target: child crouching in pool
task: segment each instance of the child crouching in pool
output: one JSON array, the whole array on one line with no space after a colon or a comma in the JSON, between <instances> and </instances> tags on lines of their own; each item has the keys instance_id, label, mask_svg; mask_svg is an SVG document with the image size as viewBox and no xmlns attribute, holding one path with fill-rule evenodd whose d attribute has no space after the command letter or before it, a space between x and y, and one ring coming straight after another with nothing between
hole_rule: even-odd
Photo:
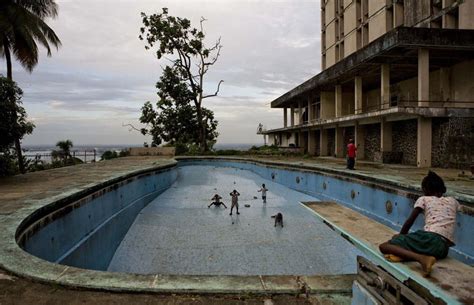
<instances>
[{"instance_id":1,"label":"child crouching in pool","mask_svg":"<svg viewBox=\"0 0 474 305\"><path fill-rule=\"evenodd\" d=\"M211 203L208 207L209 208L213 205L217 206L215 207L220 207L220 205L223 205L227 210L227 206L224 203L220 201L223 198L217 194L215 194L213 198L210 199L213 200Z\"/></svg>"},{"instance_id":2,"label":"child crouching in pool","mask_svg":"<svg viewBox=\"0 0 474 305\"><path fill-rule=\"evenodd\" d=\"M456 223L456 215L459 208L459 204L453 197L442 197L446 190L443 179L430 170L422 182L422 188L424 195L418 199L415 203L413 211L404 224L399 234L394 236L391 240L380 245L379 248L388 260L395 262L406 260L407 261L416 261L420 263L425 274L425 277L429 275L436 260L445 258L448 254L449 248L454 245L454 234ZM425 223L424 229L412 233L408 233L411 227L420 213L424 213Z\"/></svg>"}]
</instances>

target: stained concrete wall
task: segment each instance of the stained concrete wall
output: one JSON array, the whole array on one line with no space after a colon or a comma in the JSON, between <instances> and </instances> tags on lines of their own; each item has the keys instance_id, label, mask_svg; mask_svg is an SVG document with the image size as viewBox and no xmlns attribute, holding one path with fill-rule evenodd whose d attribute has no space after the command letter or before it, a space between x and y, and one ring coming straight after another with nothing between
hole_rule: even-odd
<instances>
[{"instance_id":1,"label":"stained concrete wall","mask_svg":"<svg viewBox=\"0 0 474 305\"><path fill-rule=\"evenodd\" d=\"M470 170L470 166L474 164L474 153L472 153L472 149L474 146L474 118L434 118L432 121L432 128L433 132L432 141L432 164L434 167L457 168L464 169L468 171Z\"/></svg>"},{"instance_id":2,"label":"stained concrete wall","mask_svg":"<svg viewBox=\"0 0 474 305\"><path fill-rule=\"evenodd\" d=\"M316 156L320 156L321 154L321 149L320 144L321 146L320 138L321 134L320 131L316 131L315 134L315 154Z\"/></svg>"},{"instance_id":3,"label":"stained concrete wall","mask_svg":"<svg viewBox=\"0 0 474 305\"><path fill-rule=\"evenodd\" d=\"M334 118L335 116L335 95L334 91L332 92L321 92L321 118L323 119Z\"/></svg>"},{"instance_id":4,"label":"stained concrete wall","mask_svg":"<svg viewBox=\"0 0 474 305\"><path fill-rule=\"evenodd\" d=\"M378 88L363 93L362 102L363 107L364 111L369 109L373 110L376 106L381 104L381 96L380 89Z\"/></svg>"},{"instance_id":5,"label":"stained concrete wall","mask_svg":"<svg viewBox=\"0 0 474 305\"><path fill-rule=\"evenodd\" d=\"M330 47L326 50L326 68L331 66L335 64L336 62L336 48L334 45Z\"/></svg>"},{"instance_id":6,"label":"stained concrete wall","mask_svg":"<svg viewBox=\"0 0 474 305\"><path fill-rule=\"evenodd\" d=\"M403 152L402 160L402 164L413 165L417 165L417 120L406 120L404 121L399 121L393 122L392 133L392 150L395 152Z\"/></svg>"},{"instance_id":7,"label":"stained concrete wall","mask_svg":"<svg viewBox=\"0 0 474 305\"><path fill-rule=\"evenodd\" d=\"M390 29L387 25L387 21L388 15L386 10L383 10L379 12L372 16L369 22L369 43L373 41L388 32ZM373 1L369 1L369 7L370 9L370 4Z\"/></svg>"},{"instance_id":8,"label":"stained concrete wall","mask_svg":"<svg viewBox=\"0 0 474 305\"><path fill-rule=\"evenodd\" d=\"M459 28L462 29L474 29L474 20L473 16L474 10L474 1L470 0L465 0L459 7Z\"/></svg>"},{"instance_id":9,"label":"stained concrete wall","mask_svg":"<svg viewBox=\"0 0 474 305\"><path fill-rule=\"evenodd\" d=\"M290 133L283 133L282 137L282 141L281 146L286 147L290 146L290 144L296 144L296 141L294 133L288 132Z\"/></svg>"},{"instance_id":10,"label":"stained concrete wall","mask_svg":"<svg viewBox=\"0 0 474 305\"><path fill-rule=\"evenodd\" d=\"M342 97L342 115L347 115L354 114L355 108L354 97L355 99L354 91L350 92L343 92Z\"/></svg>"},{"instance_id":11,"label":"stained concrete wall","mask_svg":"<svg viewBox=\"0 0 474 305\"><path fill-rule=\"evenodd\" d=\"M375 161L380 162L380 154L381 140L380 123L374 124L364 125L365 129L365 137L364 141L365 153L365 159L369 161Z\"/></svg>"},{"instance_id":12,"label":"stained concrete wall","mask_svg":"<svg viewBox=\"0 0 474 305\"><path fill-rule=\"evenodd\" d=\"M412 26L416 25L431 15L431 0L404 0L404 4L405 8L404 13L404 22L405 26Z\"/></svg>"},{"instance_id":13,"label":"stained concrete wall","mask_svg":"<svg viewBox=\"0 0 474 305\"><path fill-rule=\"evenodd\" d=\"M328 129L327 132L327 147L328 155L331 156L335 156L335 129Z\"/></svg>"},{"instance_id":14,"label":"stained concrete wall","mask_svg":"<svg viewBox=\"0 0 474 305\"><path fill-rule=\"evenodd\" d=\"M474 105L474 60L466 62L456 65L451 68L451 95L453 100L460 101L473 101Z\"/></svg>"}]
</instances>

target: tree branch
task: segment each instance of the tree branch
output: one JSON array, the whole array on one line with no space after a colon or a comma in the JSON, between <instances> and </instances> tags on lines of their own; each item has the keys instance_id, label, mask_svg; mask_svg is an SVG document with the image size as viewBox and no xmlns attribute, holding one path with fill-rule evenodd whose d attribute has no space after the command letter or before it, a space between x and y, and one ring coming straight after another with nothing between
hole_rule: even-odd
<instances>
[{"instance_id":1,"label":"tree branch","mask_svg":"<svg viewBox=\"0 0 474 305\"><path fill-rule=\"evenodd\" d=\"M140 132L141 134L142 130L137 128L131 124L126 124L122 123L122 127L129 127L129 131L135 130Z\"/></svg>"},{"instance_id":2,"label":"tree branch","mask_svg":"<svg viewBox=\"0 0 474 305\"><path fill-rule=\"evenodd\" d=\"M210 62L204 63L205 66L209 66L214 65L217 61L220 55L220 54L222 47L220 44L221 38L219 38L216 43L213 47L208 50L212 50L211 51L217 50L217 52L215 56Z\"/></svg>"},{"instance_id":3,"label":"tree branch","mask_svg":"<svg viewBox=\"0 0 474 305\"><path fill-rule=\"evenodd\" d=\"M206 19L202 16L201 15L200 24L201 32L204 33L203 27L203 23L208 20Z\"/></svg>"},{"instance_id":4,"label":"tree branch","mask_svg":"<svg viewBox=\"0 0 474 305\"><path fill-rule=\"evenodd\" d=\"M213 97L218 95L220 88L221 83L225 82L222 80L220 80L218 84L217 90L216 90L215 94L209 95L207 95L201 98L204 99L209 97Z\"/></svg>"}]
</instances>

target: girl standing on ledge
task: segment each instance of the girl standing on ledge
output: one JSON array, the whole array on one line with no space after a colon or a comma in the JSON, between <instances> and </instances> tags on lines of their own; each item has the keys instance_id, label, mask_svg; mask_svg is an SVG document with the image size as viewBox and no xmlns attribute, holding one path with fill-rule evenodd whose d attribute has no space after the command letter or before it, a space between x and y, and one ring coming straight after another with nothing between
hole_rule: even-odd
<instances>
[{"instance_id":1,"label":"girl standing on ledge","mask_svg":"<svg viewBox=\"0 0 474 305\"><path fill-rule=\"evenodd\" d=\"M444 182L440 176L430 170L422 182L422 188L424 195L416 201L412 212L404 224L399 234L395 235L390 241L384 243L379 246L380 251L385 254L385 258L392 262L409 261L416 261L420 263L425 274L425 277L429 275L436 260L445 258L448 254L449 248L454 245L454 234L456 223L456 216L459 208L459 204L453 197L442 197L446 190ZM425 225L423 230L419 230L413 233L408 233L411 227L420 213L424 213Z\"/></svg>"}]
</instances>

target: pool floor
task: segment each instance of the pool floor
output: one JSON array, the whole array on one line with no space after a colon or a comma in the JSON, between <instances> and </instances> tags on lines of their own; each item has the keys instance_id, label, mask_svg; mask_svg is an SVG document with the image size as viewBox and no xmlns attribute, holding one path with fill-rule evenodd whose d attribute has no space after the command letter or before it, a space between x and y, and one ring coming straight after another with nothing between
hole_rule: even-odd
<instances>
[{"instance_id":1,"label":"pool floor","mask_svg":"<svg viewBox=\"0 0 474 305\"><path fill-rule=\"evenodd\" d=\"M159 196L141 211L117 250L109 266L108 271L147 274L216 275L315 275L356 273L356 257L359 253L356 249L312 215L308 210L300 205L299 201L318 201L318 199L264 179L250 171L231 168L193 165L180 167L178 171L178 178L172 187ZM236 188L241 194L239 199L240 215L230 216L230 192ZM228 208L207 207L215 193L220 194ZM270 217L280 211L284 218L284 227L274 227L274 220ZM256 192L264 182L269 190L266 204L262 204L261 193ZM249 208L243 206L250 203Z\"/></svg>"}]
</instances>

